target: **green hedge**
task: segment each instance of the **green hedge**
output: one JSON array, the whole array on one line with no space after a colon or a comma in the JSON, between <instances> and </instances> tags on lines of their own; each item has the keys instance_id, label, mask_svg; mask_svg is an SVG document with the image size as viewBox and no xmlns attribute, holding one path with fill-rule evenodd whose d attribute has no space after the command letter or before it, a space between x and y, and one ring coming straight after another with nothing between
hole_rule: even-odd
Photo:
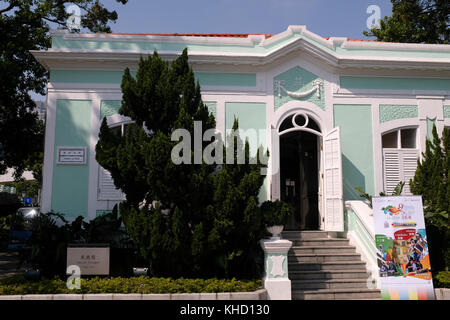
<instances>
[{"instance_id":1,"label":"green hedge","mask_svg":"<svg viewBox=\"0 0 450 320\"><path fill-rule=\"evenodd\" d=\"M450 288L450 271L442 271L438 272L434 278L435 278L435 286L438 288Z\"/></svg>"},{"instance_id":2,"label":"green hedge","mask_svg":"<svg viewBox=\"0 0 450 320\"><path fill-rule=\"evenodd\" d=\"M190 279L152 278L144 276L128 278L102 278L96 277L88 279L81 278L81 288L72 290L67 289L66 281L57 278L53 279L43 279L39 281L28 281L21 275L17 275L6 279L0 280L0 295L50 294L64 294L68 293L75 294L123 293L142 293L146 294L159 293L203 293L226 292L250 292L261 288L261 280L239 280L233 279L229 280L213 279Z\"/></svg>"}]
</instances>

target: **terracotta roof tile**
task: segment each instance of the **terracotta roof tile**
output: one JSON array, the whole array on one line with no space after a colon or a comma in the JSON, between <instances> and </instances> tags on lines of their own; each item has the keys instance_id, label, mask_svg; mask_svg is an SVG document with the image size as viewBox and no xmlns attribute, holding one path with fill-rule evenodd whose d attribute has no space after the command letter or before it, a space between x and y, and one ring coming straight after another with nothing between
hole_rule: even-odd
<instances>
[{"instance_id":1,"label":"terracotta roof tile","mask_svg":"<svg viewBox=\"0 0 450 320\"><path fill-rule=\"evenodd\" d=\"M140 35L149 36L147 35L154 36L180 36L203 37L218 37L239 38L246 38L250 35L264 35L266 39L271 37L274 35L270 34L264 34L244 33L87 33L89 34L93 34L116 35Z\"/></svg>"},{"instance_id":2,"label":"terracotta roof tile","mask_svg":"<svg viewBox=\"0 0 450 320\"><path fill-rule=\"evenodd\" d=\"M263 35L267 39L275 35L273 34L269 34L247 33L89 33L87 34L106 35L126 35L141 36L139 35L146 36L173 36L196 37L213 37L234 38L246 38L250 35ZM381 42L376 40L360 40L348 39L348 41L361 42ZM326 41L330 39L330 37L323 37Z\"/></svg>"}]
</instances>

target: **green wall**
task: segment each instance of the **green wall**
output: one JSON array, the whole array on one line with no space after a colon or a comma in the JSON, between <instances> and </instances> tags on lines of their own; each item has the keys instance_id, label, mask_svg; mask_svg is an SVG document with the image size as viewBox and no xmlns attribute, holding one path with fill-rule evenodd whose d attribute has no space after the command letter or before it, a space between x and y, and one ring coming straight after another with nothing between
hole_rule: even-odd
<instances>
[{"instance_id":1,"label":"green wall","mask_svg":"<svg viewBox=\"0 0 450 320\"><path fill-rule=\"evenodd\" d=\"M252 156L256 155L258 146L262 145L265 151L267 149L266 134L259 135L258 130L262 129L266 131L266 103L234 102L227 102L225 105L225 129L227 130L232 129L235 116L239 122L239 129L246 130L255 129L259 140L257 142L254 137L249 137L250 153ZM267 192L268 184L266 178L259 194L259 200L262 202L267 200ZM240 137L245 141L245 135Z\"/></svg>"},{"instance_id":2,"label":"green wall","mask_svg":"<svg viewBox=\"0 0 450 320\"><path fill-rule=\"evenodd\" d=\"M109 84L121 84L123 73L123 71L90 70L89 70L50 70L50 79L52 83L86 83ZM256 87L256 73L218 73L196 72L195 77L196 81L198 80L201 86L235 86ZM131 72L134 77L137 72Z\"/></svg>"},{"instance_id":3,"label":"green wall","mask_svg":"<svg viewBox=\"0 0 450 320\"><path fill-rule=\"evenodd\" d=\"M55 139L54 146L54 163L52 187L52 196L51 207L52 211L62 213L67 217L76 217L80 215L87 217L88 213L89 162L89 145L91 130L90 124L92 104L90 100L57 100L56 109ZM56 164L58 146L68 146L87 147L87 165L60 165Z\"/></svg>"},{"instance_id":4,"label":"green wall","mask_svg":"<svg viewBox=\"0 0 450 320\"><path fill-rule=\"evenodd\" d=\"M266 129L266 103L255 103L227 102L225 105L225 111L226 115L225 120L225 126L226 130L232 129L235 116L239 122L239 129L246 130L253 129L257 130L262 129ZM250 137L249 138L250 150L252 155L255 155L259 145L261 145L265 148L267 148L266 140L266 136L264 135L259 137L259 141L256 141ZM244 140L246 137L240 137Z\"/></svg>"},{"instance_id":5,"label":"green wall","mask_svg":"<svg viewBox=\"0 0 450 320\"><path fill-rule=\"evenodd\" d=\"M215 86L237 86L256 87L256 73L215 73L199 72L195 72L195 79L199 81L200 85Z\"/></svg>"},{"instance_id":6,"label":"green wall","mask_svg":"<svg viewBox=\"0 0 450 320\"><path fill-rule=\"evenodd\" d=\"M350 89L366 89L389 90L439 90L448 91L450 87L450 79L413 78L402 78L380 77L368 77L346 76L340 76L340 84L341 88Z\"/></svg>"},{"instance_id":7,"label":"green wall","mask_svg":"<svg viewBox=\"0 0 450 320\"><path fill-rule=\"evenodd\" d=\"M343 177L343 191L345 200L360 200L359 193L353 188L358 186L370 194L374 195L374 179L373 146L372 123L372 113L370 105L344 105L338 104L334 106L334 125L341 128L342 167Z\"/></svg>"}]
</instances>

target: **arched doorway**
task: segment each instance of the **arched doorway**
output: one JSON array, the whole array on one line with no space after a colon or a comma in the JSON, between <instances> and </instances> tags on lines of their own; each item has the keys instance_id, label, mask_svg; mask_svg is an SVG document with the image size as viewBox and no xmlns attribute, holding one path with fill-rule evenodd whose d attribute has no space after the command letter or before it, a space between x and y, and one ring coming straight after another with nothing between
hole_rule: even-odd
<instances>
[{"instance_id":1,"label":"arched doorway","mask_svg":"<svg viewBox=\"0 0 450 320\"><path fill-rule=\"evenodd\" d=\"M320 177L320 157L321 131L317 123L305 113L294 113L286 118L279 127L280 185L280 198L291 205L293 209L293 214L290 220L286 226L286 230L318 230L320 227Z\"/></svg>"}]
</instances>

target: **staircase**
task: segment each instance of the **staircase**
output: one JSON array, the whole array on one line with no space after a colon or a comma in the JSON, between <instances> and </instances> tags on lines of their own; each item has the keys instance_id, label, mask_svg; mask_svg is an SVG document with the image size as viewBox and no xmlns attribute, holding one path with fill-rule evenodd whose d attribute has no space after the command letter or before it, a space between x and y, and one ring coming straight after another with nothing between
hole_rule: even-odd
<instances>
[{"instance_id":1,"label":"staircase","mask_svg":"<svg viewBox=\"0 0 450 320\"><path fill-rule=\"evenodd\" d=\"M362 260L355 247L350 245L347 238L337 238L336 232L318 231L283 231L282 237L294 243L288 254L288 267L292 288L292 300L347 300L370 299L381 299L380 290L374 288L373 284L368 281L370 275L366 269L366 264Z\"/></svg>"}]
</instances>

